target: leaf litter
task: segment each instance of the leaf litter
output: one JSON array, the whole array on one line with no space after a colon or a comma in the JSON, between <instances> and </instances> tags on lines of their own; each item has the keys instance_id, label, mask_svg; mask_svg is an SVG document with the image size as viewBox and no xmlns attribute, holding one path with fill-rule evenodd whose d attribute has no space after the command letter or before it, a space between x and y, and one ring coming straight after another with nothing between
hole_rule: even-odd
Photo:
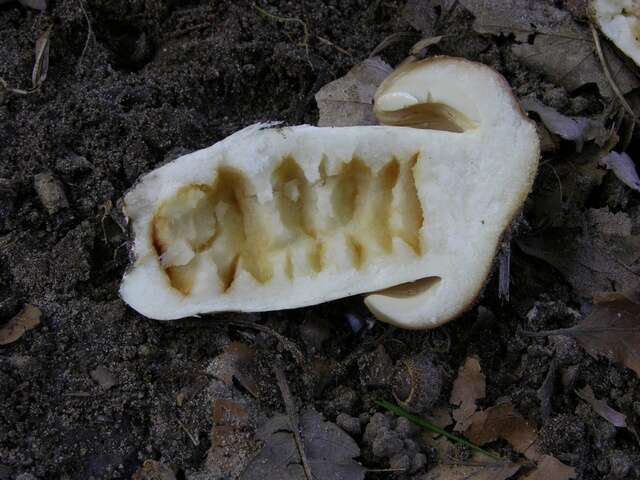
<instances>
[{"instance_id":1,"label":"leaf litter","mask_svg":"<svg viewBox=\"0 0 640 480\"><path fill-rule=\"evenodd\" d=\"M253 370L255 366L255 351L250 347L240 342L232 342L224 348L222 353L213 359L208 366L208 372L228 385L232 385L234 378L254 397L258 397L258 386L254 376Z\"/></svg>"},{"instance_id":2,"label":"leaf litter","mask_svg":"<svg viewBox=\"0 0 640 480\"><path fill-rule=\"evenodd\" d=\"M20 312L12 318L5 324L0 327L0 345L6 345L14 342L21 338L27 331L31 330L40 325L42 313L38 308L27 303Z\"/></svg>"},{"instance_id":3,"label":"leaf litter","mask_svg":"<svg viewBox=\"0 0 640 480\"><path fill-rule=\"evenodd\" d=\"M486 391L486 385L485 376L481 369L478 359L473 357L469 357L458 371L458 375L453 384L450 400L450 404L458 406L451 414L457 423L454 430L459 431L464 431L469 427L472 415L476 412L477 408L476 401L485 397Z\"/></svg>"},{"instance_id":4,"label":"leaf litter","mask_svg":"<svg viewBox=\"0 0 640 480\"><path fill-rule=\"evenodd\" d=\"M612 98L614 93L598 58L589 28L577 23L568 11L563 10L548 2L524 0L511 0L506 9L504 0L460 0L460 4L475 16L473 27L476 32L484 34L513 34L517 42L510 48L515 56L525 65L540 71L555 83L573 91L586 84L595 83L603 97ZM606 56L612 77L616 79L617 85L623 95L640 86L640 80L612 50L606 47Z\"/></svg>"},{"instance_id":5,"label":"leaf litter","mask_svg":"<svg viewBox=\"0 0 640 480\"><path fill-rule=\"evenodd\" d=\"M575 391L579 397L590 405L596 413L613 425L620 428L627 427L626 415L610 407L605 400L597 399L591 386L589 384L583 388Z\"/></svg>"},{"instance_id":6,"label":"leaf litter","mask_svg":"<svg viewBox=\"0 0 640 480\"><path fill-rule=\"evenodd\" d=\"M393 69L377 56L365 60L351 69L346 75L327 84L318 91L315 96L319 111L318 126L341 126L374 125L378 123L372 109L374 94L377 88Z\"/></svg>"},{"instance_id":7,"label":"leaf litter","mask_svg":"<svg viewBox=\"0 0 640 480\"><path fill-rule=\"evenodd\" d=\"M567 328L527 333L532 336L543 337L557 335L569 336L575 339L592 357L597 358L603 357L630 369L640 376L640 305L626 297L622 295L610 296L608 301L597 303L591 313L575 326Z\"/></svg>"}]
</instances>

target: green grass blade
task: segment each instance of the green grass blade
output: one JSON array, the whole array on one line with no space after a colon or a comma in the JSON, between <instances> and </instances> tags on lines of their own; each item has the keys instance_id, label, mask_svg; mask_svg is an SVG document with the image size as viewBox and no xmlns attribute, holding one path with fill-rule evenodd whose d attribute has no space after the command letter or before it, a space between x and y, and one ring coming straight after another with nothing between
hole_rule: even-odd
<instances>
[{"instance_id":1,"label":"green grass blade","mask_svg":"<svg viewBox=\"0 0 640 480\"><path fill-rule=\"evenodd\" d=\"M413 423L435 433L437 433L446 437L456 443L467 446L471 449L489 457L495 460L501 460L498 456L489 452L478 445L460 436L450 433L443 429L423 419L408 412L399 406L383 400L375 400L378 405L399 416L406 418Z\"/></svg>"}]
</instances>

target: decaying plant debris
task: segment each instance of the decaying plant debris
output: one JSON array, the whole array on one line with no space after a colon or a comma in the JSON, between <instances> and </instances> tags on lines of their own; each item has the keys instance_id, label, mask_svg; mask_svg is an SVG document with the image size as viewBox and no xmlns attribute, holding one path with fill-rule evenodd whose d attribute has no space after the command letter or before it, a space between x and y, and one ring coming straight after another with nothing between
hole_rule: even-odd
<instances>
[{"instance_id":1,"label":"decaying plant debris","mask_svg":"<svg viewBox=\"0 0 640 480\"><path fill-rule=\"evenodd\" d=\"M52 2L0 1L0 230L0 479L121 479L206 480L255 475L259 460L282 439L282 454L292 456L287 471L297 480L319 472L318 461L329 460L330 472L353 472L353 478L442 479L633 479L640 476L637 310L640 248L640 203L637 184L639 82L633 62L592 21L587 1L514 1L432 0L281 2L190 2L63 0ZM139 176L256 122L282 120L287 125L316 124L328 105L339 106L341 119L349 118L349 100L362 107L378 77L361 77L365 64L396 67L409 57L450 55L484 63L500 72L512 86L543 136L543 158L533 190L511 232L509 300L498 298L498 275L494 273L475 307L453 323L430 331L407 332L376 322L358 297L285 312L236 314L166 323L148 321L125 306L116 291L129 258L121 198ZM393 389L422 382L425 393L412 413L425 427L380 406L397 403ZM314 96L338 79L329 102L316 103ZM265 471L284 471L270 459Z\"/></svg>"}]
</instances>

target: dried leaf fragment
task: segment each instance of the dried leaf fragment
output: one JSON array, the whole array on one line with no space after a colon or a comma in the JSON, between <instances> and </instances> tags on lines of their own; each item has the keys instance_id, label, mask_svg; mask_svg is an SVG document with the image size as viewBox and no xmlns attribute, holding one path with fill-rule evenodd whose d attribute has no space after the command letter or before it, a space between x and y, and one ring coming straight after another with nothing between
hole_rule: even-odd
<instances>
[{"instance_id":1,"label":"dried leaf fragment","mask_svg":"<svg viewBox=\"0 0 640 480\"><path fill-rule=\"evenodd\" d=\"M509 442L514 449L532 460L537 460L541 455L536 444L538 437L536 430L517 412L512 404L506 403L477 412L472 416L470 426L464 433L472 441L480 445L492 442L500 438Z\"/></svg>"},{"instance_id":2,"label":"dried leaf fragment","mask_svg":"<svg viewBox=\"0 0 640 480\"><path fill-rule=\"evenodd\" d=\"M576 151L582 151L583 144L587 141L597 139L599 143L604 142L608 136L608 132L604 125L603 118L591 118L566 116L554 109L545 105L534 97L528 97L521 100L522 107L527 111L532 111L538 114L542 122L549 131L556 134L562 138L576 143Z\"/></svg>"},{"instance_id":3,"label":"dried leaf fragment","mask_svg":"<svg viewBox=\"0 0 640 480\"><path fill-rule=\"evenodd\" d=\"M453 411L453 417L457 423L454 430L459 431L466 431L471 422L471 416L477 411L476 401L485 397L486 391L486 387L485 376L482 372L480 364L477 358L469 357L458 371L458 375L455 381L454 381L450 399L450 403L459 407Z\"/></svg>"},{"instance_id":4,"label":"dried leaf fragment","mask_svg":"<svg viewBox=\"0 0 640 480\"><path fill-rule=\"evenodd\" d=\"M252 371L255 360L255 351L247 345L240 342L233 342L224 348L222 353L213 359L208 367L208 371L213 375L229 385L232 385L234 377L253 397L258 397L258 387Z\"/></svg>"},{"instance_id":5,"label":"dried leaf fragment","mask_svg":"<svg viewBox=\"0 0 640 480\"><path fill-rule=\"evenodd\" d=\"M324 420L321 414L312 409L304 411L300 417L300 432L313 477L317 479L343 479L356 480L365 478L365 468L353 459L360 455L360 449L353 439L335 424ZM286 480L300 480L305 478L298 451L290 427L290 419L286 416L276 416L269 420L258 433L258 437L264 442L264 447L245 469L240 478L242 480L263 480L267 478Z\"/></svg>"},{"instance_id":6,"label":"dried leaf fragment","mask_svg":"<svg viewBox=\"0 0 640 480\"><path fill-rule=\"evenodd\" d=\"M238 478L257 449L257 443L254 437L254 431L250 424L249 413L246 406L232 400L222 399L213 400L212 415L211 446L207 454L207 463L208 471L217 478Z\"/></svg>"},{"instance_id":7,"label":"dried leaf fragment","mask_svg":"<svg viewBox=\"0 0 640 480\"><path fill-rule=\"evenodd\" d=\"M618 153L613 150L601 159L599 163L608 169L612 170L618 179L634 190L640 191L640 180L634 162L626 152Z\"/></svg>"},{"instance_id":8,"label":"dried leaf fragment","mask_svg":"<svg viewBox=\"0 0 640 480\"><path fill-rule=\"evenodd\" d=\"M47 76L49 64L50 36L52 28L51 26L36 40L35 53L35 60L32 75L32 86L35 90L43 83Z\"/></svg>"},{"instance_id":9,"label":"dried leaf fragment","mask_svg":"<svg viewBox=\"0 0 640 480\"><path fill-rule=\"evenodd\" d=\"M29 330L34 328L40 324L41 312L38 308L27 303L20 312L0 328L0 345L6 345L14 342L24 335Z\"/></svg>"},{"instance_id":10,"label":"dried leaf fragment","mask_svg":"<svg viewBox=\"0 0 640 480\"><path fill-rule=\"evenodd\" d=\"M613 301L596 304L590 314L578 324L569 328L549 331L537 332L535 336L565 335L573 337L593 358L605 357L614 362L619 363L640 375L640 306L626 298L620 298Z\"/></svg>"},{"instance_id":11,"label":"dried leaf fragment","mask_svg":"<svg viewBox=\"0 0 640 480\"><path fill-rule=\"evenodd\" d=\"M613 97L613 92L595 52L589 29L577 23L568 11L557 7L550 2L523 0L511 0L506 8L504 0L461 0L460 3L476 17L473 27L478 33L499 34L514 34L517 41L521 42L513 45L512 50L522 63L543 73L556 83L572 91L586 84L595 83L603 97ZM631 70L614 54L607 49L606 55L612 75L624 95L640 85L640 82Z\"/></svg>"},{"instance_id":12,"label":"dried leaf fragment","mask_svg":"<svg viewBox=\"0 0 640 480\"><path fill-rule=\"evenodd\" d=\"M335 80L322 87L315 96L319 111L318 126L341 126L374 125L378 123L372 109L374 93L378 87L393 69L378 57L373 57L365 60L351 69L345 76Z\"/></svg>"},{"instance_id":13,"label":"dried leaf fragment","mask_svg":"<svg viewBox=\"0 0 640 480\"><path fill-rule=\"evenodd\" d=\"M615 426L620 428L627 427L626 416L622 413L617 411L609 406L605 400L599 399L596 398L591 386L588 385L582 389L576 391L577 395L590 405L596 413Z\"/></svg>"}]
</instances>

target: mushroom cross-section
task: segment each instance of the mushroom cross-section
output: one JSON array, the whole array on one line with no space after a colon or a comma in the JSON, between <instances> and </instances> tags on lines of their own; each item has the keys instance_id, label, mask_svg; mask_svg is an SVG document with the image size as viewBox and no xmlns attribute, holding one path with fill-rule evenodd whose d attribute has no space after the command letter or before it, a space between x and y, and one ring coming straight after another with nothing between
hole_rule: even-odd
<instances>
[{"instance_id":1,"label":"mushroom cross-section","mask_svg":"<svg viewBox=\"0 0 640 480\"><path fill-rule=\"evenodd\" d=\"M122 299L143 315L158 319L175 319L201 313L228 311L262 311L300 307L371 291L364 302L379 319L406 328L430 328L456 317L473 303L489 275L500 238L528 194L537 168L539 149L535 128L520 109L506 81L490 67L460 59L437 57L401 67L385 80L375 95L375 112L382 126L328 127L297 126L278 128L255 124L208 148L188 154L144 176L125 197L125 212L132 224L135 262L124 277L121 288Z\"/></svg>"},{"instance_id":2,"label":"mushroom cross-section","mask_svg":"<svg viewBox=\"0 0 640 480\"><path fill-rule=\"evenodd\" d=\"M600 29L619 49L633 60L638 65L640 65L640 0L591 0L590 6L591 14Z\"/></svg>"}]
</instances>

